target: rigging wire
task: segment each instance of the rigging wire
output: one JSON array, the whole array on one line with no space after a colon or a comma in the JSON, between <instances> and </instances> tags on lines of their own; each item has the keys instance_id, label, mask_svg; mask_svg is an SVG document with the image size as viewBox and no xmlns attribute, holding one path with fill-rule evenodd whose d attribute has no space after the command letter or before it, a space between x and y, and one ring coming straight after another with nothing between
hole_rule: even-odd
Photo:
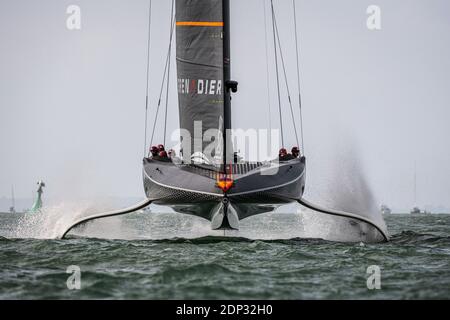
<instances>
[{"instance_id":1,"label":"rigging wire","mask_svg":"<svg viewBox=\"0 0 450 320\"><path fill-rule=\"evenodd\" d=\"M172 44L173 32L175 23L174 10L174 4L175 0L172 0L171 19L170 41L169 45L168 62L167 82L166 89L166 96L165 101L166 99L165 110L164 131L163 142L164 140L164 145L166 145L166 140L167 120L168 106L169 98L170 76L171 62Z\"/></svg>"},{"instance_id":2,"label":"rigging wire","mask_svg":"<svg viewBox=\"0 0 450 320\"><path fill-rule=\"evenodd\" d=\"M174 24L173 19L174 16L172 11L171 18L171 33L170 38L169 49L166 57L165 66L163 74L163 77L161 85L160 90L156 112L152 129L152 133L150 143L153 144L154 137L156 126L157 121L162 100L162 96L168 68L170 57L171 52L170 52L174 29L172 26Z\"/></svg>"},{"instance_id":3,"label":"rigging wire","mask_svg":"<svg viewBox=\"0 0 450 320\"><path fill-rule=\"evenodd\" d=\"M147 53L147 55L146 84L146 92L145 113L145 119L144 140L144 157L146 156L147 152L147 140L148 120L148 116L149 94L149 78L150 66L150 62L151 30L151 22L152 4L152 0L149 0L149 10L148 31Z\"/></svg>"},{"instance_id":4,"label":"rigging wire","mask_svg":"<svg viewBox=\"0 0 450 320\"><path fill-rule=\"evenodd\" d=\"M275 60L276 71L277 85L278 100L278 104L280 123L281 137L282 147L284 147L284 137L283 124L281 106L280 84L279 81L278 59L277 46L276 38L275 25L275 14L273 4L273 0L269 0L271 1L272 21L272 27L274 44Z\"/></svg>"},{"instance_id":5,"label":"rigging wire","mask_svg":"<svg viewBox=\"0 0 450 320\"><path fill-rule=\"evenodd\" d=\"M163 74L163 77L160 90L156 112L154 120L152 129L152 133L151 137L150 144L153 144L154 135L156 126L157 118L158 120L159 111L162 99L162 95L164 87L167 70L168 64L169 55L167 55L166 59L165 66Z\"/></svg>"},{"instance_id":6,"label":"rigging wire","mask_svg":"<svg viewBox=\"0 0 450 320\"><path fill-rule=\"evenodd\" d=\"M278 45L280 50L280 54L283 70L285 83L287 91L289 104L293 123L294 130L296 138L297 146L299 143L299 141L297 128L296 124L295 119L292 103L290 92L287 75L285 64L281 42L279 34L279 32L275 15L274 16L274 21L277 39L278 39Z\"/></svg>"},{"instance_id":7,"label":"rigging wire","mask_svg":"<svg viewBox=\"0 0 450 320\"><path fill-rule=\"evenodd\" d=\"M265 0L263 1L264 15L264 25L265 47L266 69L266 83L268 98L268 111L269 131L273 130L272 129L271 108L271 101L270 86L270 82L269 61L269 52L268 43L267 28L268 30L267 23L266 1Z\"/></svg>"},{"instance_id":8,"label":"rigging wire","mask_svg":"<svg viewBox=\"0 0 450 320\"><path fill-rule=\"evenodd\" d=\"M298 30L297 29L297 20L296 9L295 0L292 0L293 5L294 23L295 34L296 50L297 73L297 82L298 86L299 104L300 120L301 134L301 140L302 144L300 149L303 150L303 155L305 154L304 135L304 134L302 107L301 85L300 76L299 52Z\"/></svg>"},{"instance_id":9,"label":"rigging wire","mask_svg":"<svg viewBox=\"0 0 450 320\"><path fill-rule=\"evenodd\" d=\"M162 99L162 95L164 87L167 70L168 64L169 55L167 54L164 71L163 73L163 77L161 85L160 92L158 100L157 108L156 113L154 120L151 138L151 143L152 145L153 141L156 125L157 120L161 103Z\"/></svg>"}]
</instances>

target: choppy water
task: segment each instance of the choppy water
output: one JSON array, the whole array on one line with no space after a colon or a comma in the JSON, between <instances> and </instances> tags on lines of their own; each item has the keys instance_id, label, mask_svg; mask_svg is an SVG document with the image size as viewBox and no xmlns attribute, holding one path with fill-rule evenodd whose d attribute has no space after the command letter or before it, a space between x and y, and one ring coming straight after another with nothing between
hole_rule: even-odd
<instances>
[{"instance_id":1,"label":"choppy water","mask_svg":"<svg viewBox=\"0 0 450 320\"><path fill-rule=\"evenodd\" d=\"M350 244L329 242L321 240L304 240L296 238L291 229L298 215L285 216L285 221L277 222L269 216L260 219L257 223L273 233L267 240L258 240L258 235L253 233L252 240L236 237L225 237L219 233L212 235L202 223L183 218L171 219L162 214L150 218L145 214L131 216L122 221L112 220L104 224L108 234L116 238L120 234L135 240L110 240L74 237L67 240L25 239L10 239L18 229L22 217L5 214L0 216L0 244L0 299L198 299L387 299L450 298L450 215L413 216L407 215L392 215L385 218L392 238L389 243L373 244ZM81 270L81 290L68 290L66 284L67 277L66 268L71 265L78 265ZM378 265L381 269L381 290L367 290L367 266ZM142 239L147 223L152 225L152 239ZM162 239L172 236L183 237L171 240ZM285 239L276 241L276 234ZM93 225L86 227L99 231ZM180 234L171 233L181 229Z\"/></svg>"}]
</instances>

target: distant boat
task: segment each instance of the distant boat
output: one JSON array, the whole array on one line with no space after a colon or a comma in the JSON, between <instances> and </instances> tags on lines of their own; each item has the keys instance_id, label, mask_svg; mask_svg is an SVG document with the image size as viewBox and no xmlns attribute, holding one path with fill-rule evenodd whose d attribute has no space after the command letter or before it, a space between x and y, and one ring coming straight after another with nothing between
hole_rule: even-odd
<instances>
[{"instance_id":1,"label":"distant boat","mask_svg":"<svg viewBox=\"0 0 450 320\"><path fill-rule=\"evenodd\" d=\"M9 208L8 212L0 212L0 214L15 214L17 213L15 207L15 201L14 188L12 185L11 190L11 206Z\"/></svg>"},{"instance_id":2,"label":"distant boat","mask_svg":"<svg viewBox=\"0 0 450 320\"><path fill-rule=\"evenodd\" d=\"M9 210L10 213L14 214L16 213L15 204L15 203L14 186L11 187L12 204Z\"/></svg>"},{"instance_id":3,"label":"distant boat","mask_svg":"<svg viewBox=\"0 0 450 320\"><path fill-rule=\"evenodd\" d=\"M391 214L392 212L390 208L386 205L382 204L384 205L381 205L380 210L382 214Z\"/></svg>"},{"instance_id":4,"label":"distant boat","mask_svg":"<svg viewBox=\"0 0 450 320\"><path fill-rule=\"evenodd\" d=\"M423 212L417 205L417 178L416 167L416 163L414 166L414 206L412 210L411 208L410 214L414 215L429 214L431 213L425 210Z\"/></svg>"},{"instance_id":5,"label":"distant boat","mask_svg":"<svg viewBox=\"0 0 450 320\"><path fill-rule=\"evenodd\" d=\"M422 211L421 209L416 206L416 207L413 208L410 212L410 214L415 215L422 215L431 214L431 212L424 210Z\"/></svg>"}]
</instances>

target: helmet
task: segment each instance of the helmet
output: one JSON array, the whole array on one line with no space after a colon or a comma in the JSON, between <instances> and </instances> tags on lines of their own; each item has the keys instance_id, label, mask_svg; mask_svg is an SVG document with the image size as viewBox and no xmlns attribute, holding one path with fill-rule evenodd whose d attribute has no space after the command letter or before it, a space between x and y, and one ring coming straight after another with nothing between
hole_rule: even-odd
<instances>
[{"instance_id":1,"label":"helmet","mask_svg":"<svg viewBox=\"0 0 450 320\"><path fill-rule=\"evenodd\" d=\"M158 149L161 153L161 151L165 151L165 149L164 145L160 144L158 145Z\"/></svg>"},{"instance_id":2,"label":"helmet","mask_svg":"<svg viewBox=\"0 0 450 320\"><path fill-rule=\"evenodd\" d=\"M283 148L279 150L279 154L280 156L284 156L287 155L287 150L284 148Z\"/></svg>"},{"instance_id":3,"label":"helmet","mask_svg":"<svg viewBox=\"0 0 450 320\"><path fill-rule=\"evenodd\" d=\"M298 147L293 147L291 150L292 156L293 154L296 158L300 153L300 151Z\"/></svg>"},{"instance_id":4,"label":"helmet","mask_svg":"<svg viewBox=\"0 0 450 320\"><path fill-rule=\"evenodd\" d=\"M159 153L159 157L163 158L167 158L168 156L167 157L167 152L165 151L160 151Z\"/></svg>"},{"instance_id":5,"label":"helmet","mask_svg":"<svg viewBox=\"0 0 450 320\"><path fill-rule=\"evenodd\" d=\"M156 156L157 155L159 150L158 149L156 146L152 146L150 150L151 154L154 156Z\"/></svg>"}]
</instances>

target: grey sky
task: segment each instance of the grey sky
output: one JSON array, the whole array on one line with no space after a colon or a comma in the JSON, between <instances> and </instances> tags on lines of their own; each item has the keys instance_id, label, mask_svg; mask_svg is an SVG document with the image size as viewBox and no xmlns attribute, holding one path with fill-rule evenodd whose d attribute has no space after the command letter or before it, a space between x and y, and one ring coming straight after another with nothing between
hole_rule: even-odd
<instances>
[{"instance_id":1,"label":"grey sky","mask_svg":"<svg viewBox=\"0 0 450 320\"><path fill-rule=\"evenodd\" d=\"M308 161L307 194L315 199L341 188L339 180L351 185L352 178L360 172L371 188L378 202L385 202L395 208L406 209L413 205L413 179L415 162L417 169L418 192L417 205L450 205L450 93L449 86L450 62L450 3L445 0L386 0L304 1L297 0L301 55L301 73L305 128L305 144ZM143 153L147 19L148 0L71 0L0 0L0 196L9 196L12 183L18 197L30 197L39 178L48 183L45 197L57 199L72 199L102 196L142 197L141 160ZM233 77L240 82L240 91L233 99L233 121L235 128L267 127L269 122L266 82L263 1L259 0L232 1L232 46ZM170 0L153 0L153 15L150 98L152 115L156 105L168 41ZM289 82L295 106L297 102L294 37L291 0L274 0L287 65ZM66 27L66 8L72 4L80 5L82 12L82 30L70 32ZM382 12L382 31L369 31L366 27L366 8L372 4L380 5ZM169 132L178 125L175 69L173 67L171 90ZM274 63L270 59L272 124L278 127L275 98ZM295 144L284 90L283 105L289 146ZM361 171L353 171L356 162Z\"/></svg>"}]
</instances>

